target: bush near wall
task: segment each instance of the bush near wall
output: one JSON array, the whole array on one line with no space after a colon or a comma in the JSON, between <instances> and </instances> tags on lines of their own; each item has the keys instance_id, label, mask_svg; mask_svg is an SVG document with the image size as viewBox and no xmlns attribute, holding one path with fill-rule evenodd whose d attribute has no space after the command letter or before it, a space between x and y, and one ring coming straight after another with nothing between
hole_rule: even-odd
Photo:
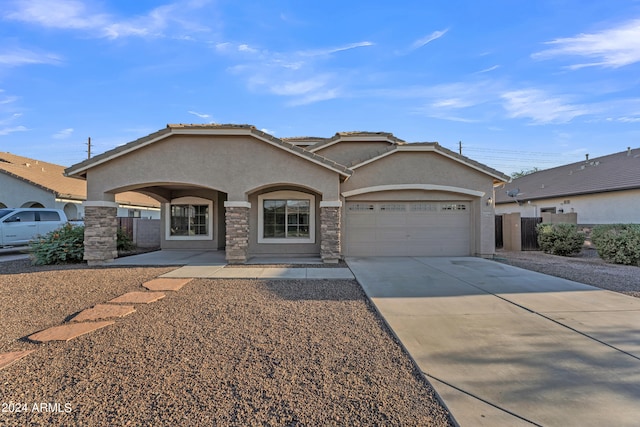
<instances>
[{"instance_id":1,"label":"bush near wall","mask_svg":"<svg viewBox=\"0 0 640 427\"><path fill-rule=\"evenodd\" d=\"M543 223L537 225L538 243L543 252L557 255L566 256L578 253L582 250L586 235L578 230L576 224L566 224L562 223L556 224Z\"/></svg>"},{"instance_id":2,"label":"bush near wall","mask_svg":"<svg viewBox=\"0 0 640 427\"><path fill-rule=\"evenodd\" d=\"M38 265L44 265L74 263L79 263L83 261L84 251L84 226L75 226L70 223L68 223L62 227L36 239L30 242L31 254L33 264ZM122 229L118 229L117 238L117 249L121 251L133 250L134 246L132 241Z\"/></svg>"},{"instance_id":3,"label":"bush near wall","mask_svg":"<svg viewBox=\"0 0 640 427\"><path fill-rule=\"evenodd\" d=\"M608 262L620 264L640 266L640 224L613 224L609 225L599 225L594 227L592 231L591 239L597 250L600 257L604 260Z\"/></svg>"}]
</instances>

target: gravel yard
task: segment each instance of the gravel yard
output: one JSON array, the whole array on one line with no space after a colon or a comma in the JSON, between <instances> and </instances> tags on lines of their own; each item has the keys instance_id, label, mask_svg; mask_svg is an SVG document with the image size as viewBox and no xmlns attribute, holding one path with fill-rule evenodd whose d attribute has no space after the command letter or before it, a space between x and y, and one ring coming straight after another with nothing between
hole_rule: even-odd
<instances>
[{"instance_id":1,"label":"gravel yard","mask_svg":"<svg viewBox=\"0 0 640 427\"><path fill-rule=\"evenodd\" d=\"M34 344L20 339L43 328L59 325L76 312L126 292L141 289L139 285L173 268L144 268L30 267L24 262L0 263L0 352L31 349L38 350L0 373L0 402L28 403L28 412L17 414L0 413L0 425L273 425L277 426L356 425L452 425L447 413L439 403L433 391L380 320L355 281L239 280L197 279L159 302L137 307L137 312L118 320L115 324L65 343ZM59 403L63 413L39 413L32 410L33 403Z\"/></svg>"},{"instance_id":2,"label":"gravel yard","mask_svg":"<svg viewBox=\"0 0 640 427\"><path fill-rule=\"evenodd\" d=\"M578 256L566 257L552 255L537 251L506 252L502 251L497 252L496 260L514 266L579 282L636 297L640 297L640 267L611 264L606 263L598 257L594 249L586 249Z\"/></svg>"}]
</instances>

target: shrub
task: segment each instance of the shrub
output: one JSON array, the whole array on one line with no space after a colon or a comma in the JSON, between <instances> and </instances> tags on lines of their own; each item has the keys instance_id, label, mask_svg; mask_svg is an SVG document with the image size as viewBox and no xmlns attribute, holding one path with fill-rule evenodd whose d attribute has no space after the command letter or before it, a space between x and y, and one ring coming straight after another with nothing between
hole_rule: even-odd
<instances>
[{"instance_id":1,"label":"shrub","mask_svg":"<svg viewBox=\"0 0 640 427\"><path fill-rule=\"evenodd\" d=\"M32 260L35 265L43 265L73 263L78 263L83 261L84 253L84 226L77 226L67 223L62 227L36 239L30 242L31 254ZM117 232L117 247L118 251L129 251L135 248L132 240L120 227Z\"/></svg>"},{"instance_id":2,"label":"shrub","mask_svg":"<svg viewBox=\"0 0 640 427\"><path fill-rule=\"evenodd\" d=\"M640 224L613 224L609 225L600 225L593 228L591 239L597 250L600 257L605 261L620 264L640 266Z\"/></svg>"},{"instance_id":3,"label":"shrub","mask_svg":"<svg viewBox=\"0 0 640 427\"><path fill-rule=\"evenodd\" d=\"M129 236L124 230L123 228L118 228L117 233L117 251L132 251L135 247L133 240Z\"/></svg>"},{"instance_id":4,"label":"shrub","mask_svg":"<svg viewBox=\"0 0 640 427\"><path fill-rule=\"evenodd\" d=\"M537 240L540 247L545 253L550 253L556 255L566 256L581 252L585 239L585 234L578 231L576 224L550 224L544 223L538 224L537 229L538 236Z\"/></svg>"},{"instance_id":5,"label":"shrub","mask_svg":"<svg viewBox=\"0 0 640 427\"><path fill-rule=\"evenodd\" d=\"M84 226L77 226L67 223L62 227L49 233L44 236L40 236L34 240L30 242L31 254L33 263L37 265L42 265L72 263L82 262L84 253Z\"/></svg>"}]
</instances>

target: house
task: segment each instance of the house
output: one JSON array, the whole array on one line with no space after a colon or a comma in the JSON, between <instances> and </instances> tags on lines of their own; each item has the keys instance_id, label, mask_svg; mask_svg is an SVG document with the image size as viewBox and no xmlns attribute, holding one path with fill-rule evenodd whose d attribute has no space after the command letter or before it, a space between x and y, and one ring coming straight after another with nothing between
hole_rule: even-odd
<instances>
[{"instance_id":1,"label":"house","mask_svg":"<svg viewBox=\"0 0 640 427\"><path fill-rule=\"evenodd\" d=\"M82 203L86 198L86 182L64 176L64 166L28 158L5 152L0 152L0 208L9 207L13 208L28 207L63 209L69 219L75 220L83 218L84 214ZM160 218L160 204L155 199L136 192L125 192L118 195L116 200L118 205L117 216L128 216L154 218Z\"/></svg>"},{"instance_id":2,"label":"house","mask_svg":"<svg viewBox=\"0 0 640 427\"><path fill-rule=\"evenodd\" d=\"M550 169L539 171L513 180L502 188L496 189L496 214L520 213L522 217L540 217L544 213L576 213L578 225L587 225L622 223L640 223L640 149L629 149L602 157L590 159L586 156L585 160Z\"/></svg>"},{"instance_id":3,"label":"house","mask_svg":"<svg viewBox=\"0 0 640 427\"><path fill-rule=\"evenodd\" d=\"M161 248L224 249L229 263L244 263L248 258L269 255L319 255L326 262L337 262L342 256L491 256L494 252L494 186L510 180L508 176L433 143L409 144L389 133L375 132L356 132L338 133L330 138L303 137L280 139L247 125L192 125L176 124L70 167L66 175L87 180L85 259L92 265L110 261L117 255L114 244L116 206L115 197L121 192L136 191L153 197L162 203Z\"/></svg>"}]
</instances>

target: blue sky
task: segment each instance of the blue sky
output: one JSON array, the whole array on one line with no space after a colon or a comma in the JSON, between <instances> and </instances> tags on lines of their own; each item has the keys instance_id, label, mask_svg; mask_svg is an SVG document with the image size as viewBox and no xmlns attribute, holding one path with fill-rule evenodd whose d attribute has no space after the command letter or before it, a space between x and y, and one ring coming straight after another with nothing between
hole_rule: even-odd
<instances>
[{"instance_id":1,"label":"blue sky","mask_svg":"<svg viewBox=\"0 0 640 427\"><path fill-rule=\"evenodd\" d=\"M545 168L616 152L640 146L640 0L605 0L376 1L304 1L178 0L171 2L144 0L2 0L0 11L0 150L69 166L85 159L87 136L92 138L94 155L163 128L168 123L247 123L276 136L330 136L340 131L386 131L409 142L435 141L455 151L462 140L463 154L506 173L535 167Z\"/></svg>"}]
</instances>

